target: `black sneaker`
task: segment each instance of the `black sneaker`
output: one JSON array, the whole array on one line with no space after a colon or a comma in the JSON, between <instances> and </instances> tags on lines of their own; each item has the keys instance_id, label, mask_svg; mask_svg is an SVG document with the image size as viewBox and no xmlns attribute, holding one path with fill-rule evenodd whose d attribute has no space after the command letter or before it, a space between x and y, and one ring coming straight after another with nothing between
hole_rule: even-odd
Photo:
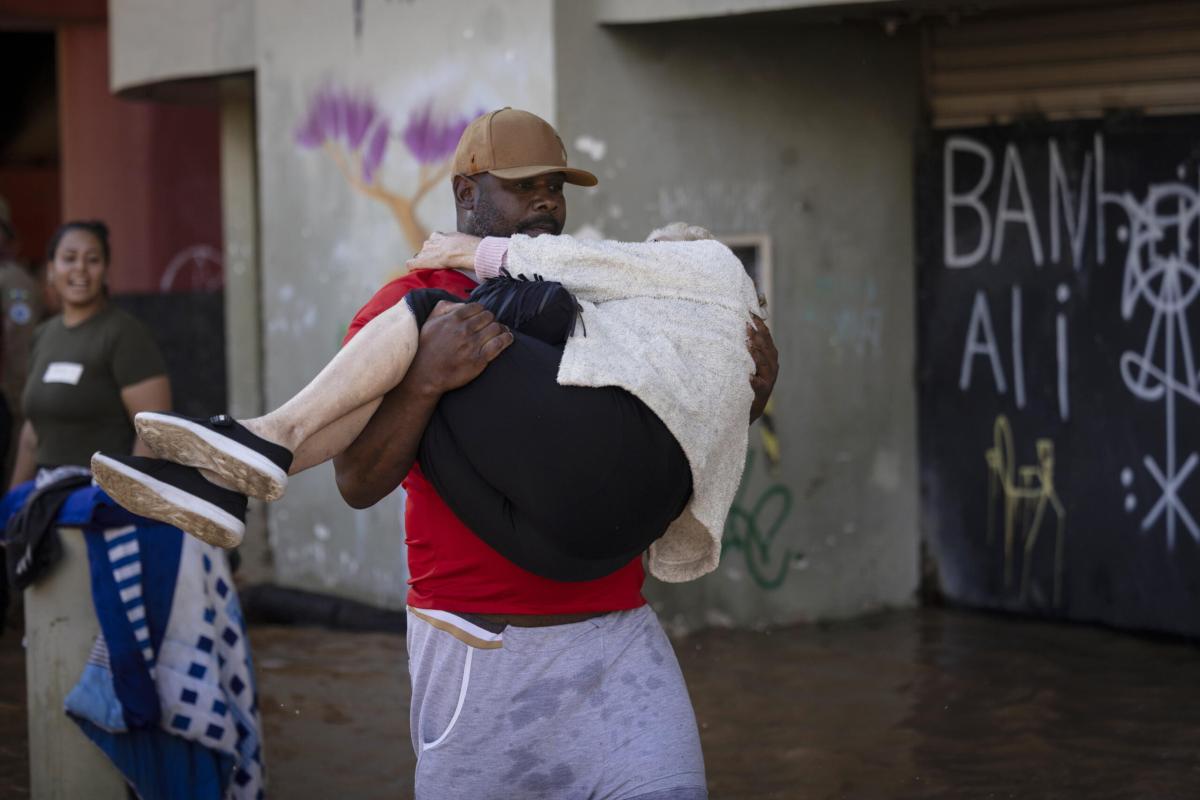
<instances>
[{"instance_id":1,"label":"black sneaker","mask_svg":"<svg viewBox=\"0 0 1200 800\"><path fill-rule=\"evenodd\" d=\"M179 464L209 470L220 476L245 495L266 500L276 500L284 494L293 457L289 450L256 435L227 415L218 415L207 419L193 418L167 412L140 412L135 417L135 427L140 438L157 456Z\"/></svg>"},{"instance_id":2,"label":"black sneaker","mask_svg":"<svg viewBox=\"0 0 1200 800\"><path fill-rule=\"evenodd\" d=\"M244 536L247 499L245 495L219 487L203 477L197 469L160 459L131 456L112 456L97 452L91 458L91 468L95 480L106 493L125 509L135 514L172 525L210 544L224 548L231 548L240 544Z\"/></svg>"},{"instance_id":3,"label":"black sneaker","mask_svg":"<svg viewBox=\"0 0 1200 800\"><path fill-rule=\"evenodd\" d=\"M522 274L514 277L504 268L499 277L489 279L475 289L468 298L468 302L479 303L493 313L498 321L512 329L553 345L562 345L573 332L581 309L574 297L561 283L543 280L538 274L531 279Z\"/></svg>"}]
</instances>

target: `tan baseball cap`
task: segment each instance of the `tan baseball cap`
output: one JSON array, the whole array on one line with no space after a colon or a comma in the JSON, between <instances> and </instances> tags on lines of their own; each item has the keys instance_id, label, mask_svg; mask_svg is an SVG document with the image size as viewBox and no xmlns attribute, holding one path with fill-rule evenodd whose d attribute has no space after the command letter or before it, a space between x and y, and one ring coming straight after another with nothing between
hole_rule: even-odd
<instances>
[{"instance_id":1,"label":"tan baseball cap","mask_svg":"<svg viewBox=\"0 0 1200 800\"><path fill-rule=\"evenodd\" d=\"M525 178L556 172L564 173L566 182L583 186L595 186L598 182L596 176L584 170L568 167L566 149L553 127L543 119L529 112L506 107L480 116L470 123L460 138L453 161L453 174L469 176L485 172L510 180Z\"/></svg>"}]
</instances>

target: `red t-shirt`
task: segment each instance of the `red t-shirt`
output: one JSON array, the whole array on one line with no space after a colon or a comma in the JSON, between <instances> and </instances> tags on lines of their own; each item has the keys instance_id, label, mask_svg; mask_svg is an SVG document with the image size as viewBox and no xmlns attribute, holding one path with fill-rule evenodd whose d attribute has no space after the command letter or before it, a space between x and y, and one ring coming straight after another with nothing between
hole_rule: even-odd
<instances>
[{"instance_id":1,"label":"red t-shirt","mask_svg":"<svg viewBox=\"0 0 1200 800\"><path fill-rule=\"evenodd\" d=\"M639 607L645 603L641 591L645 575L640 557L619 570L599 579L580 582L560 582L537 576L513 564L470 531L454 514L437 493L416 464L402 483L406 492L405 531L410 576L407 603L412 607L465 613L556 614L617 611ZM386 284L357 312L344 341L349 341L368 321L400 301L409 290L417 288L440 288L465 298L477 283L455 270L423 270L410 273Z\"/></svg>"}]
</instances>

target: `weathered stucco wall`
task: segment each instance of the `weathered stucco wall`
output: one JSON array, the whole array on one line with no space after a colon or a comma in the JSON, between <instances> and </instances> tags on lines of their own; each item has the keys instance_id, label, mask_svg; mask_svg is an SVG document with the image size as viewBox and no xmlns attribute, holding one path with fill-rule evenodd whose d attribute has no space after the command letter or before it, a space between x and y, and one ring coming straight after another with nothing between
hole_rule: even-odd
<instances>
[{"instance_id":1,"label":"weathered stucco wall","mask_svg":"<svg viewBox=\"0 0 1200 800\"><path fill-rule=\"evenodd\" d=\"M849 616L876 608L913 603L918 577L918 551L915 428L912 144L918 109L918 45L911 32L888 38L880 27L719 24L605 28L594 25L586 4L559 2L556 7L558 121L569 147L592 154L580 164L601 176L599 188L569 194L568 232L591 228L609 238L640 239L656 225L679 219L707 226L719 234L769 234L773 261L772 327L782 358L773 414L783 460L772 472L758 431L752 431L750 465L726 532L726 550L719 573L679 587L650 582L648 592L668 621L679 625L722 624L755 625Z\"/></svg>"},{"instance_id":2,"label":"weathered stucco wall","mask_svg":"<svg viewBox=\"0 0 1200 800\"><path fill-rule=\"evenodd\" d=\"M441 3L436 0L358 4L303 0L261 0L257 5L257 84L262 222L262 295L266 405L273 408L305 384L336 351L352 314L384 283L399 273L428 230L452 228L455 220L446 163L466 122L479 112L504 105L523 107L553 119L552 9L549 0ZM365 513L349 510L337 493L330 464L294 478L285 499L270 508L270 527L277 577L281 582L395 607L403 604L406 575L399 492Z\"/></svg>"},{"instance_id":3,"label":"weathered stucco wall","mask_svg":"<svg viewBox=\"0 0 1200 800\"><path fill-rule=\"evenodd\" d=\"M109 9L112 61L110 84L114 92L133 90L141 86L179 79L214 77L253 69L255 61L255 0L109 0Z\"/></svg>"},{"instance_id":4,"label":"weathered stucco wall","mask_svg":"<svg viewBox=\"0 0 1200 800\"><path fill-rule=\"evenodd\" d=\"M880 27L719 24L608 28L595 24L592 4L525 0L518 4L364 3L357 17L351 4L262 0L257 7L258 110L262 205L262 292L266 404L273 407L303 385L336 350L346 323L376 288L399 271L423 230L451 227L452 205L443 166L464 121L477 111L508 104L556 119L574 158L603 179L597 190L570 189L568 230L638 240L660 223L683 218L727 235L767 234L771 251L773 326L783 357L773 416L782 458L772 469L759 431L753 431L749 470L729 524L724 562L718 574L684 587L650 583L648 593L675 624L766 624L845 616L914 600L918 551L913 357L912 135L917 126L918 50L914 35L886 36ZM286 499L270 509L276 575L283 582L398 607L403 602L405 570L398 495L363 513L344 507L328 465L296 478Z\"/></svg>"}]
</instances>

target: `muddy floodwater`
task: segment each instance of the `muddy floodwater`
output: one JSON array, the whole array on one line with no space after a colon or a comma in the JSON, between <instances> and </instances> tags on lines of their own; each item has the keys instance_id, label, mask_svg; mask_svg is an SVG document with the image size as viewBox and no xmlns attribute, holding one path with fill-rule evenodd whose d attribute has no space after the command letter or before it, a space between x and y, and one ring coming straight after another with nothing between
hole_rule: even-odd
<instances>
[{"instance_id":1,"label":"muddy floodwater","mask_svg":"<svg viewBox=\"0 0 1200 800\"><path fill-rule=\"evenodd\" d=\"M1200 648L1192 644L1150 639L1090 627L1052 625L965 612L926 610L885 614L857 622L781 629L767 633L710 631L674 640L700 722L712 798L864 798L868 800L1011 798L1194 800L1200 797ZM409 798L414 760L407 731L408 693L403 637L261 626L251 632L261 693L271 794L275 798ZM23 673L18 637L10 631L0 642L0 799L29 796L24 744Z\"/></svg>"}]
</instances>

